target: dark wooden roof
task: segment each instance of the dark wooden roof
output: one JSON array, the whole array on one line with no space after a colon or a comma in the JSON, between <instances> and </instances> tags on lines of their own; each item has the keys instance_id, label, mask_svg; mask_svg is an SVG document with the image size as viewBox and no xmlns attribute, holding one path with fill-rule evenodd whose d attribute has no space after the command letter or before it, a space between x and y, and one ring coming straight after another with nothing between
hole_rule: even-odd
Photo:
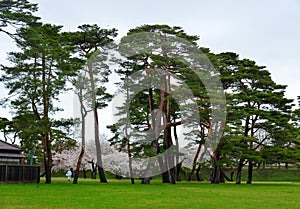
<instances>
[{"instance_id":1,"label":"dark wooden roof","mask_svg":"<svg viewBox=\"0 0 300 209\"><path fill-rule=\"evenodd\" d=\"M21 151L21 149L4 141L0 140L0 150L8 150Z\"/></svg>"},{"instance_id":2,"label":"dark wooden roof","mask_svg":"<svg viewBox=\"0 0 300 209\"><path fill-rule=\"evenodd\" d=\"M15 158L22 158L25 156L21 153L22 151L22 150L16 146L10 144L4 141L0 140L0 157Z\"/></svg>"}]
</instances>

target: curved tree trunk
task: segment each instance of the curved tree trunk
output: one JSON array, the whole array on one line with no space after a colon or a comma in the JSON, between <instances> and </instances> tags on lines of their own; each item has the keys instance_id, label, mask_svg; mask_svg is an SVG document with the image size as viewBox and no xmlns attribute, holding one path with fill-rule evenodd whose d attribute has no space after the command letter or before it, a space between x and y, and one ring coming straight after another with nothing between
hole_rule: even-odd
<instances>
[{"instance_id":1,"label":"curved tree trunk","mask_svg":"<svg viewBox=\"0 0 300 209\"><path fill-rule=\"evenodd\" d=\"M77 184L78 182L79 173L82 160L82 159L84 155L85 149L82 147L80 154L78 158L78 159L76 167L74 174L73 184Z\"/></svg>"},{"instance_id":2,"label":"curved tree trunk","mask_svg":"<svg viewBox=\"0 0 300 209\"><path fill-rule=\"evenodd\" d=\"M192 170L189 176L188 181L191 181L192 176L194 173L196 169L197 163L201 149L202 145L202 141L203 143L205 139L204 140L205 135L204 131L204 127L202 124L201 129L201 141L196 152L193 162ZM204 152L203 153L204 155ZM200 159L201 161L201 158Z\"/></svg>"},{"instance_id":3,"label":"curved tree trunk","mask_svg":"<svg viewBox=\"0 0 300 209\"><path fill-rule=\"evenodd\" d=\"M202 144L200 144L199 143L198 148L195 155L193 162L193 164L191 172L188 178L188 181L191 181L193 175L196 169L197 163L198 158L200 153Z\"/></svg>"},{"instance_id":4,"label":"curved tree trunk","mask_svg":"<svg viewBox=\"0 0 300 209\"><path fill-rule=\"evenodd\" d=\"M80 155L79 155L76 167L73 182L73 184L77 184L82 160L85 152L85 118L87 114L87 112L84 106L83 101L83 90L84 89L80 88L78 96L79 98L81 108L81 116L82 120L81 127L81 135L82 139L81 150Z\"/></svg>"},{"instance_id":5,"label":"curved tree trunk","mask_svg":"<svg viewBox=\"0 0 300 209\"><path fill-rule=\"evenodd\" d=\"M94 109L94 116L95 122L94 126L95 130L95 141L97 157L97 165L100 181L102 183L107 183L107 180L105 176L105 172L103 168L102 157L101 146L100 144L99 133L98 116L97 109Z\"/></svg>"},{"instance_id":6,"label":"curved tree trunk","mask_svg":"<svg viewBox=\"0 0 300 209\"><path fill-rule=\"evenodd\" d=\"M96 149L97 157L97 167L99 174L101 184L102 183L107 183L107 178L106 180L104 169L103 170L102 155L100 142L99 135L99 123L98 114L97 110L98 110L96 98L96 90L94 77L91 64L89 64L88 67L88 72L90 80L91 86L91 99L93 108L94 122L94 137Z\"/></svg>"}]
</instances>

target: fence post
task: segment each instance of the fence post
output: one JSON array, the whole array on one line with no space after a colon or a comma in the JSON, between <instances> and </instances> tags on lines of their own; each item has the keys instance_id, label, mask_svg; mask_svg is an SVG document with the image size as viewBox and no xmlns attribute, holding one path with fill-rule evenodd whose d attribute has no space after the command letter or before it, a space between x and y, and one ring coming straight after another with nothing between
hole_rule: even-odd
<instances>
[{"instance_id":1,"label":"fence post","mask_svg":"<svg viewBox=\"0 0 300 209\"><path fill-rule=\"evenodd\" d=\"M37 183L40 183L40 167L38 167L37 170L38 170L37 179Z\"/></svg>"},{"instance_id":2,"label":"fence post","mask_svg":"<svg viewBox=\"0 0 300 209\"><path fill-rule=\"evenodd\" d=\"M5 183L9 182L8 181L8 165L6 165L5 168Z\"/></svg>"},{"instance_id":3,"label":"fence post","mask_svg":"<svg viewBox=\"0 0 300 209\"><path fill-rule=\"evenodd\" d=\"M22 181L24 184L24 180L27 179L23 177L26 175L25 171L25 167L26 166L22 165Z\"/></svg>"}]
</instances>

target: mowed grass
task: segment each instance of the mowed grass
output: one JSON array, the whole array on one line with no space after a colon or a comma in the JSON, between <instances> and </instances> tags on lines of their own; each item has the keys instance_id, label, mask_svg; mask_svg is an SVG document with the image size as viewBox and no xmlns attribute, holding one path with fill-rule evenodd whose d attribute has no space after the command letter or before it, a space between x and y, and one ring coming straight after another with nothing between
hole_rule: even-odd
<instances>
[{"instance_id":1,"label":"mowed grass","mask_svg":"<svg viewBox=\"0 0 300 209\"><path fill-rule=\"evenodd\" d=\"M139 180L132 186L128 180L110 180L108 184L100 184L98 180L84 179L79 179L79 183L75 185L63 178L53 178L53 183L50 185L44 184L43 181L39 184L0 184L0 209L33 208L90 208L188 208L280 208L300 208L300 183L290 183L286 182L280 183L255 183L251 185L242 184L238 185L230 183L215 185L209 183L187 182L181 182L175 185L163 184L158 181L154 181L149 185L141 185Z\"/></svg>"}]
</instances>

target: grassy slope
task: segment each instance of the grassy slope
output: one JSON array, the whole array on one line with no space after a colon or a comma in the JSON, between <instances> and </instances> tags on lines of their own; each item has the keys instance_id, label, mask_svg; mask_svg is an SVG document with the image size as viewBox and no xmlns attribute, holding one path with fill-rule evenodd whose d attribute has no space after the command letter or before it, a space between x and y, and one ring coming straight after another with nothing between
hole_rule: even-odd
<instances>
[{"instance_id":1,"label":"grassy slope","mask_svg":"<svg viewBox=\"0 0 300 209\"><path fill-rule=\"evenodd\" d=\"M154 182L150 185L142 185L138 183L135 185L130 185L129 181L125 180L118 181L112 180L107 184L101 184L97 181L88 179L86 180L80 179L78 185L74 185L70 182L67 182L65 178L54 178L52 185L40 184L0 184L0 209L13 208L111 208L300 208L300 183L256 183L252 185L242 185L228 184L212 185L208 183L199 183L195 182L191 183L184 182L173 185Z\"/></svg>"}]
</instances>

